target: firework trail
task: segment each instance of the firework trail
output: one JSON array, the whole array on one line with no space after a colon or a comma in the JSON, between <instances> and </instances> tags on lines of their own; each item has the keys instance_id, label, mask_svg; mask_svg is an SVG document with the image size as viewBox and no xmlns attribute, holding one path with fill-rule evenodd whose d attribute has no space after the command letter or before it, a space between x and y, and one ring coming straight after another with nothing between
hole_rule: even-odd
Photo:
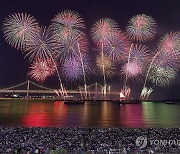
<instances>
[{"instance_id":1,"label":"firework trail","mask_svg":"<svg viewBox=\"0 0 180 154\"><path fill-rule=\"evenodd\" d=\"M43 82L47 77L51 76L55 73L56 69L54 64L51 59L49 59L47 60L38 58L38 59L35 60L31 65L30 69L31 69L28 74L30 77L37 81Z\"/></svg>"},{"instance_id":2,"label":"firework trail","mask_svg":"<svg viewBox=\"0 0 180 154\"><path fill-rule=\"evenodd\" d=\"M78 45L78 49L80 56L81 63L83 74L84 83L85 93L85 97L86 99L88 94L87 93L87 89L86 78L85 65L84 61L83 60L81 52L79 43L77 43Z\"/></svg>"},{"instance_id":3,"label":"firework trail","mask_svg":"<svg viewBox=\"0 0 180 154\"><path fill-rule=\"evenodd\" d=\"M87 51L87 41L85 37L85 34L81 32L85 27L84 22L80 15L77 13L73 11L66 10L55 16L55 17L52 21L52 26L55 32L55 34L60 41L62 43L60 44L61 50L61 55L64 55L61 57L65 58L71 56L76 56L76 54L79 54L80 59L84 76L84 83L85 93L85 97L87 97L87 87L86 83L85 70L82 58L82 52Z\"/></svg>"},{"instance_id":4,"label":"firework trail","mask_svg":"<svg viewBox=\"0 0 180 154\"><path fill-rule=\"evenodd\" d=\"M143 88L144 89L146 85L147 81L149 77L149 75L153 66L159 67L162 68L170 68L174 70L174 69L177 70L178 70L179 66L179 58L176 53L176 50L174 53L174 50L171 50L170 52L159 50L157 50L155 55L152 58L151 62L147 71L147 72L144 83Z\"/></svg>"},{"instance_id":5,"label":"firework trail","mask_svg":"<svg viewBox=\"0 0 180 154\"><path fill-rule=\"evenodd\" d=\"M151 71L150 70L149 80L156 85L163 86L169 85L175 78L176 76L176 71L175 71L171 68L165 68L153 65Z\"/></svg>"},{"instance_id":6,"label":"firework trail","mask_svg":"<svg viewBox=\"0 0 180 154\"><path fill-rule=\"evenodd\" d=\"M146 41L150 40L155 36L156 32L156 28L157 28L155 20L151 17L144 14L139 14L133 17L129 20L127 28L127 32L131 39L135 40L136 41Z\"/></svg>"},{"instance_id":7,"label":"firework trail","mask_svg":"<svg viewBox=\"0 0 180 154\"><path fill-rule=\"evenodd\" d=\"M154 83L159 83L161 80L160 75L165 76L165 80L171 79L170 77L170 75L168 79L167 73L169 69L169 75L172 73L172 78L175 77L175 73L174 70L178 70L179 66L179 60L180 42L180 38L179 33L175 32L171 32L167 34L163 36L163 37L160 41L159 46L158 44L158 49L154 57L153 57L147 73L144 85L144 88L150 73L153 74L153 72L159 73L159 78L157 78L157 82L156 82L155 77L154 75L151 79ZM169 84L168 80L167 83L168 84ZM151 71L152 68L152 73ZM157 85L159 84L155 84ZM162 85L161 83L160 85Z\"/></svg>"},{"instance_id":8,"label":"firework trail","mask_svg":"<svg viewBox=\"0 0 180 154\"><path fill-rule=\"evenodd\" d=\"M127 62L129 65L130 55L131 51L133 46L133 44L131 44L131 46L129 50L128 58L128 62ZM124 89L128 88L127 87L127 79L128 77L126 73L125 78L125 82Z\"/></svg>"},{"instance_id":9,"label":"firework trail","mask_svg":"<svg viewBox=\"0 0 180 154\"><path fill-rule=\"evenodd\" d=\"M53 62L55 66L56 66L56 64L54 60L54 58L51 51L57 46L54 44L54 40L50 34L50 29L46 30L46 28L40 28L38 24L35 19L31 16L27 14L22 13L18 13L13 15L12 15L5 19L3 26L4 35L7 42L16 48L26 52L26 56L30 56L30 60L40 58L38 59L43 59L44 57L47 61L50 57ZM56 68L61 87L61 88L63 92L63 88L61 80L58 72L57 67Z\"/></svg>"},{"instance_id":10,"label":"firework trail","mask_svg":"<svg viewBox=\"0 0 180 154\"><path fill-rule=\"evenodd\" d=\"M141 66L147 65L147 60L149 57L149 53L148 55L149 50L145 45L139 44L131 44L131 47L129 51L128 56L125 57L125 61L128 62L128 61L131 62L136 62Z\"/></svg>"},{"instance_id":11,"label":"firework trail","mask_svg":"<svg viewBox=\"0 0 180 154\"><path fill-rule=\"evenodd\" d=\"M147 65L147 60L149 56L148 52L149 52L148 48L144 45L131 44L131 46L129 52L128 57L125 58L126 63L125 64L122 69L122 71L125 76L125 88L127 84L127 79L130 78L137 78L138 75L143 74L143 72Z\"/></svg>"},{"instance_id":12,"label":"firework trail","mask_svg":"<svg viewBox=\"0 0 180 154\"><path fill-rule=\"evenodd\" d=\"M93 27L91 31L92 38L95 43L100 47L101 53L102 63L104 60L104 45L106 45L108 41L112 36L112 35L116 33L115 32L119 30L117 23L114 20L108 18L102 19L101 19L96 22L93 26ZM106 75L104 63L103 64L102 68L104 83L104 89L106 88ZM106 95L106 90L103 91L105 92L104 95Z\"/></svg>"},{"instance_id":13,"label":"firework trail","mask_svg":"<svg viewBox=\"0 0 180 154\"><path fill-rule=\"evenodd\" d=\"M81 60L79 57L70 57L65 59L63 65L61 67L62 74L64 78L68 81L72 83L74 82L75 84L78 80L82 80L84 76L84 73L86 77L89 73L90 75L91 70L91 66L90 61L87 56L88 55L83 55L83 62L84 66L83 64L84 70L86 72L84 72L83 72Z\"/></svg>"},{"instance_id":14,"label":"firework trail","mask_svg":"<svg viewBox=\"0 0 180 154\"><path fill-rule=\"evenodd\" d=\"M102 76L104 75L108 78L113 77L111 76L115 75L115 68L114 64L110 59L109 57L105 56L104 55L103 62L100 54L98 57L97 55L96 64L97 66L100 71ZM102 69L104 66L105 74L103 74L103 69Z\"/></svg>"},{"instance_id":15,"label":"firework trail","mask_svg":"<svg viewBox=\"0 0 180 154\"><path fill-rule=\"evenodd\" d=\"M155 54L157 54L155 58L154 56L153 65L157 65L156 66L165 68L168 67L172 68L176 70L178 70L179 66L179 58L177 54L175 54L177 53L173 51L169 52L167 52L160 50L162 51L157 51L157 53Z\"/></svg>"},{"instance_id":16,"label":"firework trail","mask_svg":"<svg viewBox=\"0 0 180 154\"><path fill-rule=\"evenodd\" d=\"M112 77L114 74L115 76L115 69L116 71L114 64L110 59L109 57L105 56L104 56L102 60L102 55L98 55L96 60L96 64L98 68L99 69L101 74L104 78L104 79ZM102 86L102 91L103 95L105 95L107 90L107 86L105 82L104 86Z\"/></svg>"},{"instance_id":17,"label":"firework trail","mask_svg":"<svg viewBox=\"0 0 180 154\"><path fill-rule=\"evenodd\" d=\"M54 64L54 65L56 69L57 74L59 81L62 93L64 93L64 89L60 75L58 70L57 65L55 61L54 54L56 51L58 46L56 40L52 34L51 29L52 28L48 28L44 27L45 28L41 28L39 32L34 34L33 37L31 37L30 41L29 39L26 45L25 54L26 52L26 57L28 56L30 60L39 58L44 60L51 59Z\"/></svg>"},{"instance_id":18,"label":"firework trail","mask_svg":"<svg viewBox=\"0 0 180 154\"><path fill-rule=\"evenodd\" d=\"M3 23L3 27L2 29L4 33L5 40L12 46L19 50L22 50L22 52L25 48L27 40L29 40L38 30L39 32L39 26L35 18L28 14L24 13L14 13L16 14L9 15L8 18L5 19Z\"/></svg>"},{"instance_id":19,"label":"firework trail","mask_svg":"<svg viewBox=\"0 0 180 154\"><path fill-rule=\"evenodd\" d=\"M67 38L62 41L59 42L59 50L55 50L57 51L56 55L59 57L62 62L62 64L64 60L69 57L74 57L74 56L76 57L81 55L79 54L83 54L87 52L88 50L88 43L86 37L82 34L83 33L79 34L75 36L71 36L71 35L67 37Z\"/></svg>"},{"instance_id":20,"label":"firework trail","mask_svg":"<svg viewBox=\"0 0 180 154\"><path fill-rule=\"evenodd\" d=\"M124 87L121 91L125 97L125 100L129 99L129 97L131 92L131 88L127 87Z\"/></svg>"},{"instance_id":21,"label":"firework trail","mask_svg":"<svg viewBox=\"0 0 180 154\"><path fill-rule=\"evenodd\" d=\"M151 68L155 59L158 55L160 52L156 52L156 53L152 59L148 69L147 72L144 83L142 90L146 87L147 79L148 79ZM140 98L141 100L141 95ZM142 93L142 92L141 91L141 93Z\"/></svg>"},{"instance_id":22,"label":"firework trail","mask_svg":"<svg viewBox=\"0 0 180 154\"><path fill-rule=\"evenodd\" d=\"M75 36L70 35L70 36L67 37L67 40L65 40L61 41L60 46L60 50L61 52L59 53L60 57L59 55L60 59L62 56L62 60L61 60L63 63L64 59L65 59L69 57L78 57L80 58L82 67L81 66L84 76L84 85L85 93L85 97L87 97L87 87L85 74L85 70L83 60L82 58L83 54L87 52L88 50L87 46L88 46L87 40L84 34L82 33L79 34Z\"/></svg>"},{"instance_id":23,"label":"firework trail","mask_svg":"<svg viewBox=\"0 0 180 154\"><path fill-rule=\"evenodd\" d=\"M147 100L153 91L153 90L154 89L145 87L142 89L141 96L142 101L143 100Z\"/></svg>"}]
</instances>

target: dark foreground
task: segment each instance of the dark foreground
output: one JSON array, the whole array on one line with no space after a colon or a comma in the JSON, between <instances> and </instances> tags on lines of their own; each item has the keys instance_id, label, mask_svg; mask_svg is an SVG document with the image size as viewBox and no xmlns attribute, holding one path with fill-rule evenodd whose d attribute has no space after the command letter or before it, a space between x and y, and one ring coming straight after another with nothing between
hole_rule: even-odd
<instances>
[{"instance_id":1,"label":"dark foreground","mask_svg":"<svg viewBox=\"0 0 180 154\"><path fill-rule=\"evenodd\" d=\"M133 129L127 128L68 128L53 128L47 127L43 128L17 127L0 127L0 153L63 153L169 153L167 152L176 153L180 153L180 128L151 128L145 129L137 128ZM146 140L137 140L137 138L143 136ZM160 142L161 139L164 142Z\"/></svg>"}]
</instances>

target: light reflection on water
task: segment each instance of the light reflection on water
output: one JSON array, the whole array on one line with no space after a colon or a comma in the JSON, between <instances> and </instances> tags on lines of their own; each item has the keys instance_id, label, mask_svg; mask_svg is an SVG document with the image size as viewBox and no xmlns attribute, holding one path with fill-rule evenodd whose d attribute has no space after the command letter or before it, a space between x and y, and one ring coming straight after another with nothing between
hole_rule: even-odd
<instances>
[{"instance_id":1,"label":"light reflection on water","mask_svg":"<svg viewBox=\"0 0 180 154\"><path fill-rule=\"evenodd\" d=\"M62 102L41 102L31 101L27 102L19 101L0 101L0 126L17 126L48 127L69 127L73 126L98 127L180 127L180 105L170 105L162 103L149 102L145 102L141 104L131 104L121 105L116 103L110 102L97 102L95 103L91 102L87 102L81 105L67 105Z\"/></svg>"}]
</instances>

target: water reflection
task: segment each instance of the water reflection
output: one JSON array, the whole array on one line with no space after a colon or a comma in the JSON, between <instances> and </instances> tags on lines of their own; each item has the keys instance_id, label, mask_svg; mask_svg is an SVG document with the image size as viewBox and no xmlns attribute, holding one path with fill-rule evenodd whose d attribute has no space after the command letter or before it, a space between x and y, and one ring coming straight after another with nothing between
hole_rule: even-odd
<instances>
[{"instance_id":1,"label":"water reflection","mask_svg":"<svg viewBox=\"0 0 180 154\"><path fill-rule=\"evenodd\" d=\"M180 114L180 105L175 105L177 104L172 105L160 103L160 102L155 103L151 102L144 102L142 106L143 106L143 114L144 122L148 124L148 126L153 127L179 127L180 125L180 120L179 122Z\"/></svg>"},{"instance_id":2,"label":"water reflection","mask_svg":"<svg viewBox=\"0 0 180 154\"><path fill-rule=\"evenodd\" d=\"M82 126L89 127L93 126L108 127L161 127L180 127L180 121L179 123L180 115L180 105L170 105L162 103L146 102L139 104L133 104L121 105L116 103L110 102L87 102L81 105L66 105L62 102L20 102L14 101L10 102L6 101L7 102L0 102L0 125L19 126L30 126L37 127L52 126L59 127Z\"/></svg>"},{"instance_id":3,"label":"water reflection","mask_svg":"<svg viewBox=\"0 0 180 154\"><path fill-rule=\"evenodd\" d=\"M141 126L145 127L146 126L143 120L143 106L140 104L129 104L127 105L121 105L120 120L121 125L123 125L125 127L143 127Z\"/></svg>"}]
</instances>

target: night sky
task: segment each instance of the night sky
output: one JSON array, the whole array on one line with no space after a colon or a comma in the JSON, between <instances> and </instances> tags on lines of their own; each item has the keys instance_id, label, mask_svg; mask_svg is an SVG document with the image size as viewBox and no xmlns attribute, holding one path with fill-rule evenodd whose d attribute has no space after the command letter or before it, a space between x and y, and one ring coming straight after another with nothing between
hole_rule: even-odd
<instances>
[{"instance_id":1,"label":"night sky","mask_svg":"<svg viewBox=\"0 0 180 154\"><path fill-rule=\"evenodd\" d=\"M11 14L21 12L25 12L30 14L35 17L42 26L48 26L52 18L58 13L64 10L72 10L76 11L81 14L85 22L86 26L86 33L88 37L90 45L90 50L91 54L95 54L92 50L95 46L92 41L90 37L90 29L92 26L98 19L107 17L115 20L119 24L121 29L124 30L127 23L129 19L133 16L137 14L143 13L151 16L157 21L158 27L158 32L154 40L147 43L146 44L152 51L156 48L159 38L164 34L171 31L176 31L180 30L180 0L123 0L125 1L117 0L103 0L105 1L97 0L32 0L0 0L0 27L2 27L3 20ZM25 81L27 78L26 74L30 65L28 59L24 59L24 55L19 51L12 47L4 41L2 30L0 32L0 73L0 88L8 87ZM155 87L153 95L153 98L180 98L179 92L180 88L180 72L173 84L165 88ZM139 91L141 90L142 84L137 85L137 83L131 83L134 91L136 91L135 94L139 95ZM51 87L55 87L55 78L50 78L52 79L48 79L45 85ZM119 80L113 81L109 80L114 86L118 82L119 84Z\"/></svg>"}]
</instances>

